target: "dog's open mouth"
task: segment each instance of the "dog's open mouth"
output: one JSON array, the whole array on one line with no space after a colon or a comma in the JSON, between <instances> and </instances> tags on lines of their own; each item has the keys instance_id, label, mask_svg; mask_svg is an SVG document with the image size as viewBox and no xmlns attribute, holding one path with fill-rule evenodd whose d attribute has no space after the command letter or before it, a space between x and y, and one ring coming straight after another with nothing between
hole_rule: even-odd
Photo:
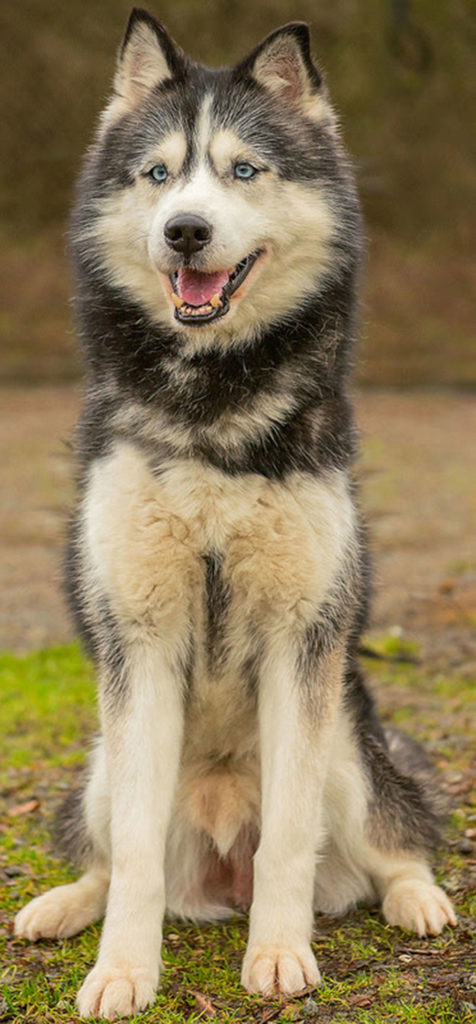
<instances>
[{"instance_id":1,"label":"dog's open mouth","mask_svg":"<svg viewBox=\"0 0 476 1024\"><path fill-rule=\"evenodd\" d=\"M212 273L206 273L187 267L182 267L168 276L172 287L172 297L175 307L175 318L181 323L193 326L205 324L224 316L230 308L230 298L244 282L262 251L257 249L238 263L231 272L225 270Z\"/></svg>"}]
</instances>

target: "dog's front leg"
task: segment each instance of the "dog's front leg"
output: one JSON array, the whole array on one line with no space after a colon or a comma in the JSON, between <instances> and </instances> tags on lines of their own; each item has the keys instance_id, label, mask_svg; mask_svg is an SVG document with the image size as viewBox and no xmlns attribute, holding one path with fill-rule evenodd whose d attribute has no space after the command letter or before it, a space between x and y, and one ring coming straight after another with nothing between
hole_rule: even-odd
<instances>
[{"instance_id":1,"label":"dog's front leg","mask_svg":"<svg viewBox=\"0 0 476 1024\"><path fill-rule=\"evenodd\" d=\"M319 983L320 974L310 946L313 920L313 893L316 859L322 835L322 793L327 764L327 757L340 695L343 659L336 653L322 661L312 695L300 678L298 658L288 651L283 655L276 651L267 661L260 684L259 717L262 784L262 815L260 844L254 859L254 892L250 918L250 934L242 972L242 982L249 991L270 994L277 990L289 994Z\"/></svg>"},{"instance_id":2,"label":"dog's front leg","mask_svg":"<svg viewBox=\"0 0 476 1024\"><path fill-rule=\"evenodd\" d=\"M112 1019L140 1011L152 1002L158 982L163 918L165 905L164 862L166 836L177 777L181 748L183 712L179 673L174 671L160 652L145 644L135 650L122 672L122 684L116 698L111 680L106 680L101 699L102 716L111 796L111 830L112 872L106 915L97 963L86 979L78 995L78 1007L82 1016L97 1015Z\"/></svg>"}]
</instances>

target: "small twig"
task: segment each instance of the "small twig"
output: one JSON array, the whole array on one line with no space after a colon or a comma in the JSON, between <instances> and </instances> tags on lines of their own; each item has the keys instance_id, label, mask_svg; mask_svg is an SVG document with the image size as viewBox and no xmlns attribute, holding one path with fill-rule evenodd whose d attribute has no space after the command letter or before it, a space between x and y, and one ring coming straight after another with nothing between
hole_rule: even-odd
<instances>
[{"instance_id":1,"label":"small twig","mask_svg":"<svg viewBox=\"0 0 476 1024\"><path fill-rule=\"evenodd\" d=\"M278 1016L282 1012L284 1004L281 1002L278 1007L270 1007L262 1009L261 1024L267 1024Z\"/></svg>"}]
</instances>

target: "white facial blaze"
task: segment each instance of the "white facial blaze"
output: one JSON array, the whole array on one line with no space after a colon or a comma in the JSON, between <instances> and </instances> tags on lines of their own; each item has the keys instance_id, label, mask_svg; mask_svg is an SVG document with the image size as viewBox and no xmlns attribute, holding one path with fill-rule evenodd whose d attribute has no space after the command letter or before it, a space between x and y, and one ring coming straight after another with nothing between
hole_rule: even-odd
<instances>
[{"instance_id":1,"label":"white facial blaze","mask_svg":"<svg viewBox=\"0 0 476 1024\"><path fill-rule=\"evenodd\" d=\"M163 228L168 219L180 213L191 213L202 217L212 226L212 239L201 260L201 265L204 271L233 268L235 264L259 245L267 228L266 219L257 207L251 204L247 196L231 193L230 188L221 183L203 158L189 181L179 182L170 191L157 210L149 238L149 251L151 258L161 269L170 257L170 251L166 246Z\"/></svg>"}]
</instances>

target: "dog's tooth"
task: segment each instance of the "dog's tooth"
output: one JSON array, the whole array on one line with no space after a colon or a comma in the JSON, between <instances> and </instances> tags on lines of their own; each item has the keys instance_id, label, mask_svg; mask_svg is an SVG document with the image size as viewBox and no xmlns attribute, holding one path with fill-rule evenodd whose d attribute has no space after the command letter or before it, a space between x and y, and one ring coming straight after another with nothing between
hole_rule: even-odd
<instances>
[{"instance_id":1,"label":"dog's tooth","mask_svg":"<svg viewBox=\"0 0 476 1024\"><path fill-rule=\"evenodd\" d=\"M172 300L175 306L179 309L184 305L184 299L179 296L175 293L173 291L172 296Z\"/></svg>"},{"instance_id":2,"label":"dog's tooth","mask_svg":"<svg viewBox=\"0 0 476 1024\"><path fill-rule=\"evenodd\" d=\"M220 302L220 296L217 292L209 301L209 305L213 308L217 308L219 306Z\"/></svg>"}]
</instances>

